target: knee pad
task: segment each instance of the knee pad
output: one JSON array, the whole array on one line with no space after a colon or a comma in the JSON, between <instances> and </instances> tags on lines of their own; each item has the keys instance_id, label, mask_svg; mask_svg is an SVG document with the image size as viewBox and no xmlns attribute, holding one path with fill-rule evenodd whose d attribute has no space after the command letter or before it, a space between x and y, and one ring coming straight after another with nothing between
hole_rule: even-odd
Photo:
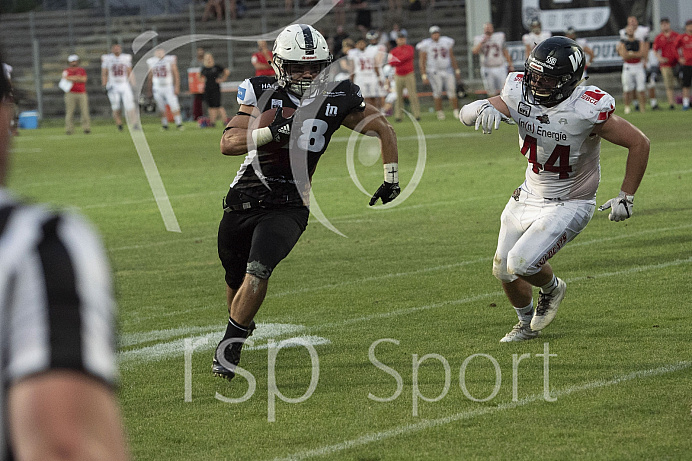
<instances>
[{"instance_id":1,"label":"knee pad","mask_svg":"<svg viewBox=\"0 0 692 461\"><path fill-rule=\"evenodd\" d=\"M517 276L508 272L507 267L507 261L502 259L497 253L493 259L493 267L492 272L495 277L502 282L506 283L510 283L517 279Z\"/></svg>"},{"instance_id":2,"label":"knee pad","mask_svg":"<svg viewBox=\"0 0 692 461\"><path fill-rule=\"evenodd\" d=\"M252 275L261 279L268 279L271 275L272 269L258 261L252 261L247 263L246 273Z\"/></svg>"},{"instance_id":3,"label":"knee pad","mask_svg":"<svg viewBox=\"0 0 692 461\"><path fill-rule=\"evenodd\" d=\"M533 275L541 269L534 266L521 255L513 254L511 251L507 259L506 269L508 273L512 275L516 278L518 276L528 276Z\"/></svg>"}]
</instances>

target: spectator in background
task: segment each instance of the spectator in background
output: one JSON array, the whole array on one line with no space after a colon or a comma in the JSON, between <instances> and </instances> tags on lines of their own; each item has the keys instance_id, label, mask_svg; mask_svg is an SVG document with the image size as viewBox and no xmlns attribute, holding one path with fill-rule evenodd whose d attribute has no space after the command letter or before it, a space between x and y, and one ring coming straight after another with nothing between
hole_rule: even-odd
<instances>
[{"instance_id":1,"label":"spectator in background","mask_svg":"<svg viewBox=\"0 0 692 461\"><path fill-rule=\"evenodd\" d=\"M408 33L406 29L401 29L400 24L398 23L393 23L391 31L387 35L387 40L389 43L388 48L392 49L397 46L398 46L397 42L397 38L402 34L408 37Z\"/></svg>"},{"instance_id":2,"label":"spectator in background","mask_svg":"<svg viewBox=\"0 0 692 461\"><path fill-rule=\"evenodd\" d=\"M251 62L255 70L255 76L274 76L274 71L271 65L271 63L273 56L267 45L266 41L261 40L257 42L258 46L258 51L253 54L251 58Z\"/></svg>"},{"instance_id":3,"label":"spectator in background","mask_svg":"<svg viewBox=\"0 0 692 461\"><path fill-rule=\"evenodd\" d=\"M10 125L10 131L13 136L17 136L19 134L18 129L18 113L16 107L18 103L18 99L16 93L12 91L11 79L11 75L13 68L12 66L4 62L3 62L0 70L5 77L9 86L9 91L11 95L10 99L6 103L12 107L13 111L13 116Z\"/></svg>"},{"instance_id":4,"label":"spectator in background","mask_svg":"<svg viewBox=\"0 0 692 461\"><path fill-rule=\"evenodd\" d=\"M367 0L351 0L352 9L356 10L356 14L355 25L360 31L362 35L365 35L371 28L372 21L371 14Z\"/></svg>"},{"instance_id":5,"label":"spectator in background","mask_svg":"<svg viewBox=\"0 0 692 461\"><path fill-rule=\"evenodd\" d=\"M573 40L581 47L584 52L586 56L586 62L585 69L583 74L583 78L586 79L587 77L587 70L590 65L595 57L594 51L590 47L587 40L584 38L578 38L576 31L573 27L569 27L565 32L565 36Z\"/></svg>"},{"instance_id":6,"label":"spectator in background","mask_svg":"<svg viewBox=\"0 0 692 461\"><path fill-rule=\"evenodd\" d=\"M484 34L474 37L474 45L472 49L472 53L480 56L481 75L484 87L489 98L499 94L509 71L514 71L511 57L505 45L505 34L502 32L495 32L492 23L486 23L484 26Z\"/></svg>"},{"instance_id":7,"label":"spectator in background","mask_svg":"<svg viewBox=\"0 0 692 461\"><path fill-rule=\"evenodd\" d=\"M394 84L396 91L396 99L394 109L395 122L400 122L402 119L402 110L404 99L404 90L408 93L412 114L418 121L420 118L420 107L417 94L415 74L414 73L414 61L415 51L413 47L407 43L407 34L402 31L398 35L396 40L397 46L391 50L389 57L389 63L395 70Z\"/></svg>"},{"instance_id":8,"label":"spectator in background","mask_svg":"<svg viewBox=\"0 0 692 461\"><path fill-rule=\"evenodd\" d=\"M355 44L353 40L349 38L347 38L342 41L340 54L336 56L335 60L336 64L334 81L340 81L350 79L353 72L353 64L348 55L350 51L355 48Z\"/></svg>"},{"instance_id":9,"label":"spectator in background","mask_svg":"<svg viewBox=\"0 0 692 461\"><path fill-rule=\"evenodd\" d=\"M68 57L68 67L63 71L62 76L63 79L72 83L71 88L65 92L64 98L66 111L65 120L65 126L66 134L71 135L74 130L74 125L73 121L75 110L79 105L81 123L83 131L86 135L91 132L89 106L86 90L87 75L85 69L79 65L79 58L77 54L73 54Z\"/></svg>"},{"instance_id":10,"label":"spectator in background","mask_svg":"<svg viewBox=\"0 0 692 461\"><path fill-rule=\"evenodd\" d=\"M685 24L685 32L679 35L675 43L679 54L678 60L682 66L681 70L682 76L682 87L683 105L682 110L687 111L690 107L690 88L692 84L692 19L688 19Z\"/></svg>"},{"instance_id":11,"label":"spectator in background","mask_svg":"<svg viewBox=\"0 0 692 461\"><path fill-rule=\"evenodd\" d=\"M192 116L195 121L204 115L203 107L204 95L203 93L193 94ZM196 51L196 56L194 56L190 63L189 68L197 68L201 70L204 66L204 56L205 52L202 47L198 47Z\"/></svg>"},{"instance_id":12,"label":"spectator in background","mask_svg":"<svg viewBox=\"0 0 692 461\"><path fill-rule=\"evenodd\" d=\"M662 18L660 22L661 31L654 39L653 49L659 62L659 69L662 76L670 109L675 110L675 103L674 92L676 83L676 79L673 69L678 65L678 52L676 48L676 41L679 34L671 29L669 18Z\"/></svg>"},{"instance_id":13,"label":"spectator in background","mask_svg":"<svg viewBox=\"0 0 692 461\"><path fill-rule=\"evenodd\" d=\"M205 6L205 9L202 17L202 21L206 21L213 15L215 15L217 20L220 21L224 19L224 10L225 0L208 0ZM236 0L230 0L230 15L232 19L237 19L237 11Z\"/></svg>"},{"instance_id":14,"label":"spectator in background","mask_svg":"<svg viewBox=\"0 0 692 461\"><path fill-rule=\"evenodd\" d=\"M124 461L129 458L121 417L114 390L117 375L114 303L110 268L102 244L88 225L72 214L51 212L47 207L25 204L16 200L5 186L10 152L9 131L13 108L10 84L4 73L0 72L0 243L0 293L0 358L0 459L31 460L70 460L83 459Z\"/></svg>"},{"instance_id":15,"label":"spectator in background","mask_svg":"<svg viewBox=\"0 0 692 461\"><path fill-rule=\"evenodd\" d=\"M624 61L622 73L623 98L625 106L624 113L628 115L631 111L630 103L635 90L639 101L639 111L644 113L645 107L645 97L646 79L644 61L648 54L648 46L645 41L637 39L634 34L636 29L634 25L630 24L626 27L626 38L620 40L616 48L618 53Z\"/></svg>"},{"instance_id":16,"label":"spectator in background","mask_svg":"<svg viewBox=\"0 0 692 461\"><path fill-rule=\"evenodd\" d=\"M535 46L553 35L551 32L542 30L542 25L539 19L535 18L530 22L530 33L522 35L522 41L525 47L525 57L528 58L531 52Z\"/></svg>"},{"instance_id":17,"label":"spectator in background","mask_svg":"<svg viewBox=\"0 0 692 461\"><path fill-rule=\"evenodd\" d=\"M211 53L204 53L204 66L201 71L201 76L205 83L204 100L208 104L210 124L213 128L217 119L220 119L224 123L228 117L225 110L221 104L221 96L220 83L224 82L230 74L229 70L216 64Z\"/></svg>"},{"instance_id":18,"label":"spectator in background","mask_svg":"<svg viewBox=\"0 0 692 461\"><path fill-rule=\"evenodd\" d=\"M329 48L333 50L333 56L337 59L341 57L346 53L342 53L342 49L343 43L349 37L349 33L345 31L343 25L338 25L336 29L336 34L332 38L333 44L333 48Z\"/></svg>"}]
</instances>

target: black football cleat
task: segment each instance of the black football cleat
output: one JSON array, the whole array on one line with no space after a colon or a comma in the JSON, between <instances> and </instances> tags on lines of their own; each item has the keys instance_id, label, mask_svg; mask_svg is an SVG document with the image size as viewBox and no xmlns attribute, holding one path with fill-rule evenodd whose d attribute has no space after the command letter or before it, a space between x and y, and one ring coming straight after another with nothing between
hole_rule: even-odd
<instances>
[{"instance_id":1,"label":"black football cleat","mask_svg":"<svg viewBox=\"0 0 692 461\"><path fill-rule=\"evenodd\" d=\"M223 378L231 382L235 375L234 368L239 364L242 347L245 342L235 342L228 345L224 350L225 361L233 365L233 369L226 368L218 359L217 355L219 351L218 346L217 347L212 364L212 374L217 377ZM253 320L248 328L247 335L244 339L251 336L256 327ZM224 339L219 345L225 341Z\"/></svg>"}]
</instances>

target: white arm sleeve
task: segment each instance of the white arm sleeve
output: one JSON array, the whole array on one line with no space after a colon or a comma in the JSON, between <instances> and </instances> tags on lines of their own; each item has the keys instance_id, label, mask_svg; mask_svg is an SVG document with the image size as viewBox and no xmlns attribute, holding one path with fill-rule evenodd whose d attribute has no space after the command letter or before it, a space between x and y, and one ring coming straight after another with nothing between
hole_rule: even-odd
<instances>
[{"instance_id":1,"label":"white arm sleeve","mask_svg":"<svg viewBox=\"0 0 692 461\"><path fill-rule=\"evenodd\" d=\"M486 105L491 103L486 99L481 99L465 105L460 109L459 118L462 123L467 126L474 126L479 115L482 110Z\"/></svg>"}]
</instances>

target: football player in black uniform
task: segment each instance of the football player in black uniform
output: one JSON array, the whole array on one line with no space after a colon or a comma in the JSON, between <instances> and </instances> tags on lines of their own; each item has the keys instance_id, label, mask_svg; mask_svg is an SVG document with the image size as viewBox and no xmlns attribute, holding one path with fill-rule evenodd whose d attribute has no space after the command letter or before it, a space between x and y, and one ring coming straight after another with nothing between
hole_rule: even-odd
<instances>
[{"instance_id":1,"label":"football player in black uniform","mask_svg":"<svg viewBox=\"0 0 692 461\"><path fill-rule=\"evenodd\" d=\"M399 196L397 140L393 128L377 109L365 103L359 88L350 81L328 82L328 67L331 62L331 55L325 38L310 25L294 24L286 28L278 35L274 45L272 64L276 77L260 76L245 80L238 89L239 111L226 127L220 143L222 154L233 156L247 154L224 201L224 214L219 227L218 252L224 268L229 319L226 332L215 353L212 370L215 375L229 380L233 378L243 344L254 328L253 319L266 295L269 277L278 263L287 256L307 226L309 213L308 204L311 177L334 132L342 125L364 134L373 134L380 138L385 179L370 201L373 206L379 198L386 204ZM253 128L254 119L263 112L277 107L275 118L267 127ZM295 109L290 117L283 108Z\"/></svg>"}]
</instances>

